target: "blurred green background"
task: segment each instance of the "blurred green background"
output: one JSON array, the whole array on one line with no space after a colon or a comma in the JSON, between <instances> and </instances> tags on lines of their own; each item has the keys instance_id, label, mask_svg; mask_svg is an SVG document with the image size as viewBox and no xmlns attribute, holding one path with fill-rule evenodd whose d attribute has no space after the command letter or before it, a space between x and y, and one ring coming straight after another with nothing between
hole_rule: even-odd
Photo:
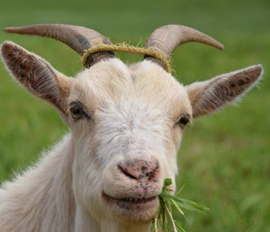
<instances>
[{"instance_id":1,"label":"blurred green background","mask_svg":"<svg viewBox=\"0 0 270 232\"><path fill-rule=\"evenodd\" d=\"M147 37L155 28L165 24L181 24L193 27L214 37L225 44L226 49L222 52L201 44L189 44L181 46L173 54L173 66L175 70L175 76L185 84L198 80L203 80L219 74L259 63L264 65L265 75L258 88L253 89L236 107L230 107L215 115L197 120L193 126L187 129L179 157L180 174L178 180L179 187L186 183L182 196L211 208L208 214L188 213L189 221L181 221L187 231L243 231L254 232L270 231L270 107L270 77L268 73L270 69L270 0L229 0L225 1L209 0L183 0L163 1L159 0L115 1L100 1L70 0L60 1L0 0L0 30L7 26L16 26L41 23L62 23L79 25L89 27L101 32L115 42L124 42L142 45ZM0 70L0 182L12 179L15 172L21 171L38 160L42 151L48 149L68 131L56 113L51 107L29 95L10 78L2 64ZM11 40L47 59L56 69L70 76L75 75L81 68L79 56L66 46L52 40L43 38L6 34L0 31L0 42ZM122 59L129 63L140 60L141 56L121 55Z\"/></svg>"}]
</instances>

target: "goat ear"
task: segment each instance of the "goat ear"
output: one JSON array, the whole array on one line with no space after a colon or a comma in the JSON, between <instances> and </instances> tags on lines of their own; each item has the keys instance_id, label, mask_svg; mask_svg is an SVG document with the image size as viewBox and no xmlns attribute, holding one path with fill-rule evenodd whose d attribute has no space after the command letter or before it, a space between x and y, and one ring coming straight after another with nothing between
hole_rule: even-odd
<instances>
[{"instance_id":1,"label":"goat ear","mask_svg":"<svg viewBox=\"0 0 270 232\"><path fill-rule=\"evenodd\" d=\"M221 75L204 82L197 82L190 85L186 87L188 94L193 110L193 117L195 118L201 116L210 114L221 108L226 105L236 100L243 95L249 90L256 85L259 79L263 73L263 69L261 65L256 65L240 70L226 74Z\"/></svg>"},{"instance_id":2,"label":"goat ear","mask_svg":"<svg viewBox=\"0 0 270 232\"><path fill-rule=\"evenodd\" d=\"M66 114L67 109L67 105L66 100L68 95L69 95L71 83L71 79L58 72L51 67L46 61L34 54L27 51L21 47L11 42L7 41L2 44L1 49L1 54L8 70L16 80L32 94L50 103L58 109L62 114L62 116Z\"/></svg>"}]
</instances>

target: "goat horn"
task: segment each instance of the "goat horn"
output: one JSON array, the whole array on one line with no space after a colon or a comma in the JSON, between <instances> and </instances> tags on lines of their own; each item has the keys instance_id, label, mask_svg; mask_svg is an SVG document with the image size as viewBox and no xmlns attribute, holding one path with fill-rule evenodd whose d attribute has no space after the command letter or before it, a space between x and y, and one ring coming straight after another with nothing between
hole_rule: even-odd
<instances>
[{"instance_id":1,"label":"goat horn","mask_svg":"<svg viewBox=\"0 0 270 232\"><path fill-rule=\"evenodd\" d=\"M153 49L163 53L169 60L169 56L174 49L178 46L185 43L190 42L198 42L206 44L221 50L225 47L220 43L211 37L196 30L185 26L177 25L167 25L158 28L151 34L146 43L145 47ZM153 61L157 62L162 65L157 59L152 57L146 56L145 58L155 60Z\"/></svg>"},{"instance_id":2,"label":"goat horn","mask_svg":"<svg viewBox=\"0 0 270 232\"><path fill-rule=\"evenodd\" d=\"M5 32L29 35L34 35L51 38L60 41L64 43L81 55L83 55L85 51L94 45L102 43L107 44L111 44L110 40L94 30L79 26L68 25L56 24L45 24L43 25L34 25L19 27L12 27L4 28ZM106 58L110 58L114 56L113 52L108 52L98 52L93 54L88 57L86 62L85 67L89 67L100 60Z\"/></svg>"}]
</instances>

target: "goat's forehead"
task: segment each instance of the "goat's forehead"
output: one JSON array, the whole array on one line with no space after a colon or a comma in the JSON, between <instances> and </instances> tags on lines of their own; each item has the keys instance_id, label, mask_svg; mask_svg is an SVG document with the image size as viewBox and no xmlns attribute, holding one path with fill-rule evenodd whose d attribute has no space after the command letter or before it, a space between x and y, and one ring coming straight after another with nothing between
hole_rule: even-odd
<instances>
[{"instance_id":1,"label":"goat's forehead","mask_svg":"<svg viewBox=\"0 0 270 232\"><path fill-rule=\"evenodd\" d=\"M80 73L75 79L71 95L71 98L82 100L87 102L88 100L97 104L102 103L107 103L134 102L134 101L158 108L175 108L176 111L186 111L190 113L191 109L187 93L184 87L174 79L171 75L155 64L149 61L144 61L134 65L128 66L118 59L112 59L98 63L91 68Z\"/></svg>"}]
</instances>

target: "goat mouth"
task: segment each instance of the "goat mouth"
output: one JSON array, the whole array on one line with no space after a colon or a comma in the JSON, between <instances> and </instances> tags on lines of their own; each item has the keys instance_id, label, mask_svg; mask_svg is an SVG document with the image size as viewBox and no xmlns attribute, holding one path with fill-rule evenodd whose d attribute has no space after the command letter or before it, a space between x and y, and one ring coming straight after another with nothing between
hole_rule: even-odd
<instances>
[{"instance_id":1,"label":"goat mouth","mask_svg":"<svg viewBox=\"0 0 270 232\"><path fill-rule=\"evenodd\" d=\"M149 211L149 209L157 207L159 204L158 198L157 196L145 197L132 197L120 198L120 199L112 197L103 192L102 191L102 195L106 202L110 204L115 204L120 208L126 210L131 210L142 211L148 209Z\"/></svg>"}]
</instances>

